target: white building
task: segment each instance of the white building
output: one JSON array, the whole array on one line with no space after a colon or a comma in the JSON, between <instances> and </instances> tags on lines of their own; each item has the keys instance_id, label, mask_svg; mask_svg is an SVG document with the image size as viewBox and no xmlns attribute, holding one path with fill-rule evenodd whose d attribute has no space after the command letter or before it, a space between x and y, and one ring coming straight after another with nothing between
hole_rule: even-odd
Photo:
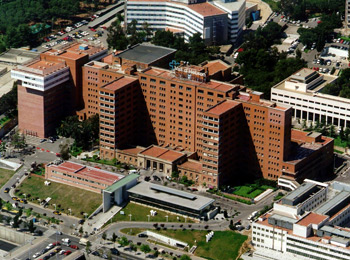
<instances>
[{"instance_id":1,"label":"white building","mask_svg":"<svg viewBox=\"0 0 350 260\"><path fill-rule=\"evenodd\" d=\"M332 124L339 127L341 126L346 127L350 126L350 100L345 98L321 93L322 89L328 84L333 82L338 78L336 76L321 74L311 69L304 68L295 73L283 81L274 86L271 90L271 100L279 104L285 104L290 105L293 109L293 115L294 119L306 120L309 123L315 124L316 121L323 121L327 124Z\"/></svg>"},{"instance_id":2,"label":"white building","mask_svg":"<svg viewBox=\"0 0 350 260\"><path fill-rule=\"evenodd\" d=\"M208 2L201 0L181 0L177 1L155 0L128 0L126 6L126 23L131 23L132 20L137 20L139 29L143 23L147 22L150 28L154 30L169 30L178 33L182 33L187 42L194 33L200 33L206 44L224 44L228 42L235 43L242 31L245 21L245 0L240 0L232 1L228 0Z\"/></svg>"},{"instance_id":3,"label":"white building","mask_svg":"<svg viewBox=\"0 0 350 260\"><path fill-rule=\"evenodd\" d=\"M282 199L275 203L272 210L259 218L253 225L252 230L252 242L255 248L254 253L250 256L246 255L241 258L246 259L257 259L255 257L266 259L301 260L317 259L318 260L343 260L350 259L350 229L346 227L350 220L350 185L343 183L335 182L330 185L307 180L306 179L305 183Z\"/></svg>"}]
</instances>

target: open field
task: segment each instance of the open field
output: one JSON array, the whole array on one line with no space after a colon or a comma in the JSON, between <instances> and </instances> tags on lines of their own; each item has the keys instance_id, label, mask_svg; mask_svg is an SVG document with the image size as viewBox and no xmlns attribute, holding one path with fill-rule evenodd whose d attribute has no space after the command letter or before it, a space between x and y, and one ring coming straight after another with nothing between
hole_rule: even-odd
<instances>
[{"instance_id":1,"label":"open field","mask_svg":"<svg viewBox=\"0 0 350 260\"><path fill-rule=\"evenodd\" d=\"M14 171L3 169L0 168L0 187L1 187L13 176L14 172Z\"/></svg>"},{"instance_id":2,"label":"open field","mask_svg":"<svg viewBox=\"0 0 350 260\"><path fill-rule=\"evenodd\" d=\"M25 197L21 194L26 194L28 200L33 199L32 203L33 202L39 204L39 202L36 198L43 200L50 196L51 199L49 208L54 209L53 204L61 205L62 212L69 213L68 209L70 208L72 211L72 215L79 217L84 217L79 213L84 212L91 214L102 202L102 198L100 194L88 191L74 187L66 185L53 182L48 186L44 186L44 179L39 178L35 177L31 177L26 179L17 189L19 189L15 196L21 197ZM28 198L28 194L30 194L30 198Z\"/></svg>"},{"instance_id":3,"label":"open field","mask_svg":"<svg viewBox=\"0 0 350 260\"><path fill-rule=\"evenodd\" d=\"M129 214L131 214L131 221L138 221L143 222L148 221L148 219L147 215L149 215L150 217L150 222L165 222L167 221L166 216L168 216L168 222L185 222L185 218L181 216L176 216L178 215L168 213L157 209L157 213L156 216L151 216L150 215L150 210L153 208L130 202L129 204L113 217L112 221L116 222L117 221L130 221L130 217ZM193 223L192 219L187 218L187 223ZM121 211L123 211L124 215L120 214Z\"/></svg>"}]
</instances>

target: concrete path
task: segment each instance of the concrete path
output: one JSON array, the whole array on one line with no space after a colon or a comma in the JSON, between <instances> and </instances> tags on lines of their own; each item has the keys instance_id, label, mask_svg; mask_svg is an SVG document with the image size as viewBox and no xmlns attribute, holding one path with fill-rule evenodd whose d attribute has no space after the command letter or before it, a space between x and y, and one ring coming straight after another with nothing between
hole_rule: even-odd
<instances>
[{"instance_id":1,"label":"concrete path","mask_svg":"<svg viewBox=\"0 0 350 260\"><path fill-rule=\"evenodd\" d=\"M123 208L115 205L113 207L106 212L104 214L102 211L94 217L90 218L84 223L83 228L84 231L90 233L95 230L100 230L104 224L108 222L111 218Z\"/></svg>"}]
</instances>

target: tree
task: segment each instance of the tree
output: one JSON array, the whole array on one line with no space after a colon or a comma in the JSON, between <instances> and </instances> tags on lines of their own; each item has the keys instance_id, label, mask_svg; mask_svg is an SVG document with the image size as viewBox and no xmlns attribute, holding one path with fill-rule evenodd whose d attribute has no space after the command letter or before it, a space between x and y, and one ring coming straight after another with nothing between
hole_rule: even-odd
<instances>
[{"instance_id":1,"label":"tree","mask_svg":"<svg viewBox=\"0 0 350 260\"><path fill-rule=\"evenodd\" d=\"M339 136L342 141L346 141L347 139L345 135L344 129L343 126L340 127Z\"/></svg>"},{"instance_id":2,"label":"tree","mask_svg":"<svg viewBox=\"0 0 350 260\"><path fill-rule=\"evenodd\" d=\"M117 235L113 232L112 237L112 241L115 248L115 243L117 239Z\"/></svg>"},{"instance_id":3,"label":"tree","mask_svg":"<svg viewBox=\"0 0 350 260\"><path fill-rule=\"evenodd\" d=\"M344 130L344 135L346 140L349 140L350 134L350 127L346 127L345 132Z\"/></svg>"},{"instance_id":4,"label":"tree","mask_svg":"<svg viewBox=\"0 0 350 260\"><path fill-rule=\"evenodd\" d=\"M82 225L79 229L79 233L82 235L84 231L83 232L83 228Z\"/></svg>"},{"instance_id":5,"label":"tree","mask_svg":"<svg viewBox=\"0 0 350 260\"><path fill-rule=\"evenodd\" d=\"M330 127L329 133L331 137L335 137L335 127L336 126L332 125Z\"/></svg>"},{"instance_id":6,"label":"tree","mask_svg":"<svg viewBox=\"0 0 350 260\"><path fill-rule=\"evenodd\" d=\"M177 171L173 171L171 175L172 178L175 179L179 178L179 172Z\"/></svg>"},{"instance_id":7,"label":"tree","mask_svg":"<svg viewBox=\"0 0 350 260\"><path fill-rule=\"evenodd\" d=\"M107 237L107 234L105 232L102 234L102 238L104 242L105 241Z\"/></svg>"},{"instance_id":8,"label":"tree","mask_svg":"<svg viewBox=\"0 0 350 260\"><path fill-rule=\"evenodd\" d=\"M28 228L29 232L34 233L34 232L36 229L35 225L34 224L33 220L30 220L28 224Z\"/></svg>"},{"instance_id":9,"label":"tree","mask_svg":"<svg viewBox=\"0 0 350 260\"><path fill-rule=\"evenodd\" d=\"M69 151L69 145L66 143L62 144L59 145L61 158L64 160L69 160L70 156Z\"/></svg>"},{"instance_id":10,"label":"tree","mask_svg":"<svg viewBox=\"0 0 350 260\"><path fill-rule=\"evenodd\" d=\"M115 20L107 30L108 31L107 40L108 45L109 49L123 50L126 49L129 43L127 38L121 26L121 22L119 20Z\"/></svg>"},{"instance_id":11,"label":"tree","mask_svg":"<svg viewBox=\"0 0 350 260\"><path fill-rule=\"evenodd\" d=\"M146 254L150 252L151 250L152 249L148 246L150 245L144 244L143 243L140 247L140 250Z\"/></svg>"},{"instance_id":12,"label":"tree","mask_svg":"<svg viewBox=\"0 0 350 260\"><path fill-rule=\"evenodd\" d=\"M89 254L91 245L91 242L89 241L87 241L86 246L86 250L87 254Z\"/></svg>"},{"instance_id":13,"label":"tree","mask_svg":"<svg viewBox=\"0 0 350 260\"><path fill-rule=\"evenodd\" d=\"M122 237L118 240L118 242L119 244L124 247L128 245L129 243L128 239L124 236Z\"/></svg>"},{"instance_id":14,"label":"tree","mask_svg":"<svg viewBox=\"0 0 350 260\"><path fill-rule=\"evenodd\" d=\"M17 215L13 218L13 222L12 227L14 228L18 228L20 223L22 222L19 220L19 216Z\"/></svg>"},{"instance_id":15,"label":"tree","mask_svg":"<svg viewBox=\"0 0 350 260\"><path fill-rule=\"evenodd\" d=\"M166 31L157 31L152 39L152 43L159 46L168 47L172 46L175 40L175 38L174 34L170 31L164 30Z\"/></svg>"}]
</instances>

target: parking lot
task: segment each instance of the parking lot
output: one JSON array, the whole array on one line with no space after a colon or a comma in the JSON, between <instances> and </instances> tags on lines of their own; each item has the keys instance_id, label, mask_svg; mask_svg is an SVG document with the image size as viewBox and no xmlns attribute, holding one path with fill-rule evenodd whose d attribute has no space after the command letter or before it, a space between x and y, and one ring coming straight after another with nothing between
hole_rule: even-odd
<instances>
[{"instance_id":1,"label":"parking lot","mask_svg":"<svg viewBox=\"0 0 350 260\"><path fill-rule=\"evenodd\" d=\"M55 234L53 234L42 242L31 246L30 248L17 258L24 260L30 259L31 260L37 260L44 259L42 260L55 259L65 259L63 258L80 248L84 247L78 244L79 240L78 238L74 238L70 236ZM61 240L64 239L69 237L70 243L65 243Z\"/></svg>"}]
</instances>

